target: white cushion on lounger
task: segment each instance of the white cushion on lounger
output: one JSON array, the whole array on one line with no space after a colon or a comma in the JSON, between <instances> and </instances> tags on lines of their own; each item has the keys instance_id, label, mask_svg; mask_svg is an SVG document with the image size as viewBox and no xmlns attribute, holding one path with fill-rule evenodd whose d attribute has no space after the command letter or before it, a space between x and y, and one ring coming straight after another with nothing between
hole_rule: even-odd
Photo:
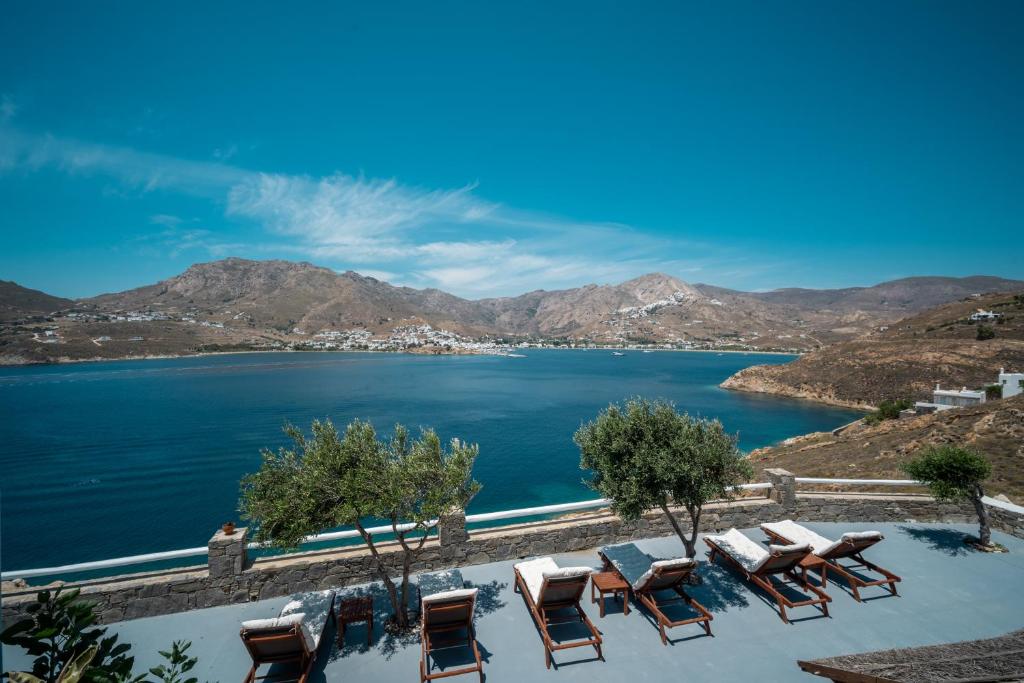
<instances>
[{"instance_id":1,"label":"white cushion on lounger","mask_svg":"<svg viewBox=\"0 0 1024 683\"><path fill-rule=\"evenodd\" d=\"M545 571L558 571L558 566L551 557L544 557L526 561L514 565L526 584L531 596L535 602L538 600L540 591L543 584L544 576Z\"/></svg>"},{"instance_id":2,"label":"white cushion on lounger","mask_svg":"<svg viewBox=\"0 0 1024 683\"><path fill-rule=\"evenodd\" d=\"M312 633L311 633L305 620L305 613L299 612L293 612L293 613L275 618L251 620L242 623L242 628L248 631L273 630L280 628L290 628L296 624L300 624L300 631L307 646L311 651L315 651L319 637L319 633L315 639ZM322 632L322 624L320 629Z\"/></svg>"},{"instance_id":3,"label":"white cushion on lounger","mask_svg":"<svg viewBox=\"0 0 1024 683\"><path fill-rule=\"evenodd\" d=\"M762 524L760 528L769 530L788 540L793 543L805 543L810 545L814 553L820 556L827 549L834 547L836 543L791 520L782 520L784 521Z\"/></svg>"},{"instance_id":4,"label":"white cushion on lounger","mask_svg":"<svg viewBox=\"0 0 1024 683\"><path fill-rule=\"evenodd\" d=\"M795 543L806 543L810 545L814 553L819 556L826 555L839 546L846 540L881 539L882 535L879 531L850 532L844 533L839 541L832 541L801 525L791 520L784 520L780 522L761 524L762 529L768 529Z\"/></svg>"},{"instance_id":5,"label":"white cushion on lounger","mask_svg":"<svg viewBox=\"0 0 1024 683\"><path fill-rule=\"evenodd\" d=\"M671 569L696 566L697 562L692 558L685 558L680 558L655 561L651 563L650 568L635 581L632 585L633 590L639 590L650 578L654 573L656 569Z\"/></svg>"},{"instance_id":6,"label":"white cushion on lounger","mask_svg":"<svg viewBox=\"0 0 1024 683\"><path fill-rule=\"evenodd\" d=\"M593 569L589 567L573 567L559 568L551 557L542 557L514 565L526 583L531 596L535 602L539 602L540 594L545 578L555 579L588 576L592 573Z\"/></svg>"},{"instance_id":7,"label":"white cushion on lounger","mask_svg":"<svg viewBox=\"0 0 1024 683\"><path fill-rule=\"evenodd\" d=\"M422 597L422 602L426 604L431 603L441 603L463 599L472 596L476 596L478 592L478 588L470 588L466 589L456 589L437 593Z\"/></svg>"},{"instance_id":8,"label":"white cushion on lounger","mask_svg":"<svg viewBox=\"0 0 1024 683\"><path fill-rule=\"evenodd\" d=\"M753 572L760 568L770 557L770 553L761 546L748 538L735 528L731 528L725 534L706 536L734 559L749 572Z\"/></svg>"},{"instance_id":9,"label":"white cushion on lounger","mask_svg":"<svg viewBox=\"0 0 1024 683\"><path fill-rule=\"evenodd\" d=\"M785 554L795 552L811 552L812 550L810 543L792 543L794 544L782 545L770 544L768 549L771 554Z\"/></svg>"}]
</instances>

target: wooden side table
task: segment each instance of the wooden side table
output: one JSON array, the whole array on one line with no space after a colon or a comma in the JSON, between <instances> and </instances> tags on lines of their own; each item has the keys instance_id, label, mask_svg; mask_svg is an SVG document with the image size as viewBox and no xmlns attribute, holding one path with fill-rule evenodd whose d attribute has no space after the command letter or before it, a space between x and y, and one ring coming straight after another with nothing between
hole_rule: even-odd
<instances>
[{"instance_id":1,"label":"wooden side table","mask_svg":"<svg viewBox=\"0 0 1024 683\"><path fill-rule=\"evenodd\" d=\"M337 613L338 639L339 648L343 646L346 629L350 623L367 622L367 645L371 645L373 629L373 601L371 597L357 597L347 599L340 602Z\"/></svg>"},{"instance_id":2,"label":"wooden side table","mask_svg":"<svg viewBox=\"0 0 1024 683\"><path fill-rule=\"evenodd\" d=\"M591 575L591 594L592 602L599 602L599 610L601 619L605 616L605 608L604 599L606 594L610 593L616 598L621 597L623 604L623 615L629 615L628 599L629 585L616 572L610 571L595 573Z\"/></svg>"},{"instance_id":3,"label":"wooden side table","mask_svg":"<svg viewBox=\"0 0 1024 683\"><path fill-rule=\"evenodd\" d=\"M820 574L821 584L821 588L827 587L827 580L828 562L817 555L812 554L808 554L799 564L803 580L807 583L807 574L810 569Z\"/></svg>"}]
</instances>

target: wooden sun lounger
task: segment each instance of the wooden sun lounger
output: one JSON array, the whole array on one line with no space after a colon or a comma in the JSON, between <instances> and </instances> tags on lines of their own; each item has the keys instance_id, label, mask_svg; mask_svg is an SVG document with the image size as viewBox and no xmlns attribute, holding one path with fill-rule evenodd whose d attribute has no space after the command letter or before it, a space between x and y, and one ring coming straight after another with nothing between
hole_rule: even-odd
<instances>
[{"instance_id":1,"label":"wooden sun lounger","mask_svg":"<svg viewBox=\"0 0 1024 683\"><path fill-rule=\"evenodd\" d=\"M903 579L893 573L865 559L861 553L885 538L880 532L867 532L843 534L839 541L831 541L790 520L784 520L783 522L762 524L761 528L772 540L785 544L806 541L810 543L815 554L828 564L828 571L838 574L844 578L850 587L854 597L858 602L862 602L859 591L862 587L885 586L892 595L898 595L896 584ZM875 580L864 580L850 571L860 567L880 574L883 578ZM857 564L840 564L840 559L853 559ZM827 586L826 574L822 572L822 588Z\"/></svg>"},{"instance_id":2,"label":"wooden sun lounger","mask_svg":"<svg viewBox=\"0 0 1024 683\"><path fill-rule=\"evenodd\" d=\"M599 550L606 570L615 572L629 585L635 597L655 616L663 645L669 644L666 629L696 623L700 624L707 634L711 636L710 621L714 618L703 606L686 593L684 586L697 565L696 561L688 558L681 558L677 560L659 561L639 549L636 545L630 543L606 547ZM662 607L680 600L697 612L698 616L679 620L672 620L664 612ZM659 600L658 593L673 591L678 597Z\"/></svg>"},{"instance_id":3,"label":"wooden sun lounger","mask_svg":"<svg viewBox=\"0 0 1024 683\"><path fill-rule=\"evenodd\" d=\"M431 680L476 672L483 683L483 666L477 643L473 623L474 611L478 588L450 590L424 597L421 602L421 651L420 674L421 683ZM471 649L476 664L431 674L430 656L434 650L463 645ZM461 633L465 634L465 640L457 636ZM456 635L454 640L445 636Z\"/></svg>"},{"instance_id":4,"label":"wooden sun lounger","mask_svg":"<svg viewBox=\"0 0 1024 683\"><path fill-rule=\"evenodd\" d=\"M301 595L287 604L277 618L246 621L242 625L240 636L254 663L245 678L243 683L255 683L258 668L263 665L294 662L298 666L299 674L294 680L298 683L306 683L315 660L328 618L334 619L334 591L324 591ZM269 676L260 676L261 680Z\"/></svg>"},{"instance_id":5,"label":"wooden sun lounger","mask_svg":"<svg viewBox=\"0 0 1024 683\"><path fill-rule=\"evenodd\" d=\"M576 568L560 570L550 556L514 565L516 583L514 590L522 594L529 610L541 634L545 650L545 665L551 669L553 651L593 645L599 659L603 660L601 636L582 609L580 602L589 581L589 568ZM589 632L590 637L569 643L556 643L549 632L550 626L574 622L582 623ZM528 569L534 575L542 576L536 597L531 590L528 579L524 574ZM560 618L558 612L574 609L575 614ZM580 573L563 576L557 575L573 569L578 569Z\"/></svg>"},{"instance_id":6,"label":"wooden sun lounger","mask_svg":"<svg viewBox=\"0 0 1024 683\"><path fill-rule=\"evenodd\" d=\"M779 547L775 545L766 551L735 529L731 529L721 536L708 535L703 538L710 548L708 561L712 562L720 555L741 572L747 580L755 584L773 597L777 602L782 620L790 624L786 609L805 606L818 606L824 616L828 617L828 604L832 599L825 591L809 582L806 578L795 571L805 559L812 555L809 545ZM776 581L783 584L789 583L816 597L795 602L782 593L776 585ZM745 557L739 553L733 554L730 550L749 547L751 553ZM785 576L788 582L775 578L779 575ZM754 559L755 551L758 556Z\"/></svg>"}]
</instances>

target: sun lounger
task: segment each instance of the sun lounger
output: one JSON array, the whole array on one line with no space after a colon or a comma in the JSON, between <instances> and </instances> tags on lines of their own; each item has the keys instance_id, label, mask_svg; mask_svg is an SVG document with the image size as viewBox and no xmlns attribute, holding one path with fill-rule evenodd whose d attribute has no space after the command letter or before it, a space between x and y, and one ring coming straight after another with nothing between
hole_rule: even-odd
<instances>
[{"instance_id":1,"label":"sun lounger","mask_svg":"<svg viewBox=\"0 0 1024 683\"><path fill-rule=\"evenodd\" d=\"M545 650L545 665L551 668L553 651L585 646L592 646L596 649L598 658L603 659L601 637L580 606L580 599L586 589L592 569L588 567L575 567L559 568L551 557L543 557L514 565L516 582L515 590L523 595L529 610L541 634ZM562 625L571 623L581 623L589 633L589 637L567 643L555 642L549 630L553 626ZM569 610L576 612L567 617L562 615Z\"/></svg>"},{"instance_id":2,"label":"sun lounger","mask_svg":"<svg viewBox=\"0 0 1024 683\"><path fill-rule=\"evenodd\" d=\"M334 608L335 591L328 590L299 595L285 605L277 618L252 620L242 623L240 636L254 663L245 679L245 683L254 683L257 670L261 665L292 662L296 663L300 672L296 683L306 683L317 653L328 618L334 618Z\"/></svg>"},{"instance_id":3,"label":"sun lounger","mask_svg":"<svg viewBox=\"0 0 1024 683\"><path fill-rule=\"evenodd\" d=\"M722 557L744 574L745 578L771 595L777 602L782 620L786 623L790 623L785 609L811 605L818 605L824 615L828 617L828 603L832 600L823 590L807 581L806 576L800 576L795 571L808 557L813 557L809 543L780 546L772 545L766 550L734 528L721 535L708 535L703 538L710 548L709 561L713 563L717 555ZM781 592L777 583L784 587L789 583L816 597L795 602ZM788 582L775 578L779 575L785 576Z\"/></svg>"},{"instance_id":4,"label":"sun lounger","mask_svg":"<svg viewBox=\"0 0 1024 683\"><path fill-rule=\"evenodd\" d=\"M658 560L640 550L634 543L603 547L599 552L607 570L615 571L629 585L635 597L655 616L663 644L668 645L666 629L699 622L707 635L711 635L710 622L713 617L705 608L687 594L683 587L691 574L697 568L697 562L692 558ZM696 617L673 621L665 613L662 607L681 600L697 613ZM658 594L673 590L677 597L658 602Z\"/></svg>"},{"instance_id":5,"label":"sun lounger","mask_svg":"<svg viewBox=\"0 0 1024 683\"><path fill-rule=\"evenodd\" d=\"M447 590L422 597L421 606L421 654L420 671L421 683L435 679L476 672L483 682L482 662L476 640L473 622L475 604L478 588ZM436 650L463 646L470 648L476 664L431 674L431 654ZM455 635L455 639L445 637L449 635ZM466 638L457 637L463 632Z\"/></svg>"},{"instance_id":6,"label":"sun lounger","mask_svg":"<svg viewBox=\"0 0 1024 683\"><path fill-rule=\"evenodd\" d=\"M861 601L859 589L872 586L886 586L892 595L897 595L896 583L901 581L900 577L866 560L862 555L863 551L884 539L883 533L876 531L852 532L844 533L837 542L830 540L791 520L785 520L780 522L762 524L761 529L772 539L780 543L806 543L810 545L814 554L829 564L827 570L838 574L846 580L856 600ZM883 578L875 580L865 580L851 571L862 567L868 570L881 574ZM839 559L853 559L857 564L840 564ZM826 573L822 573L822 588L827 585Z\"/></svg>"}]
</instances>

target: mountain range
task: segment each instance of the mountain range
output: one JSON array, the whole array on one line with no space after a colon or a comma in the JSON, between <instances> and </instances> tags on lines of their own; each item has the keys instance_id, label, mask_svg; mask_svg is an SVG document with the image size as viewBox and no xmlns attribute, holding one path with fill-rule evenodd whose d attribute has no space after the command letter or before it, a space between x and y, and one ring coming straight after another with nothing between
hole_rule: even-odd
<instances>
[{"instance_id":1,"label":"mountain range","mask_svg":"<svg viewBox=\"0 0 1024 683\"><path fill-rule=\"evenodd\" d=\"M877 327L942 303L986 292L1022 291L1024 282L993 277L915 277L863 287L830 290L782 289L769 292L744 292L703 284L691 284L657 272L620 283L551 291L538 290L513 297L467 300L439 290L401 287L350 271L342 273L304 262L227 259L194 265L179 275L140 288L72 301L2 282L0 287L0 338L0 356L10 363L162 353L175 354L215 348L262 348L296 344L318 333L356 330L380 338L400 328L425 325L469 338L543 339L564 342L614 344L649 343L726 348L806 350L861 336ZM47 340L39 325L55 326ZM135 345L120 344L127 331Z\"/></svg>"}]
</instances>

